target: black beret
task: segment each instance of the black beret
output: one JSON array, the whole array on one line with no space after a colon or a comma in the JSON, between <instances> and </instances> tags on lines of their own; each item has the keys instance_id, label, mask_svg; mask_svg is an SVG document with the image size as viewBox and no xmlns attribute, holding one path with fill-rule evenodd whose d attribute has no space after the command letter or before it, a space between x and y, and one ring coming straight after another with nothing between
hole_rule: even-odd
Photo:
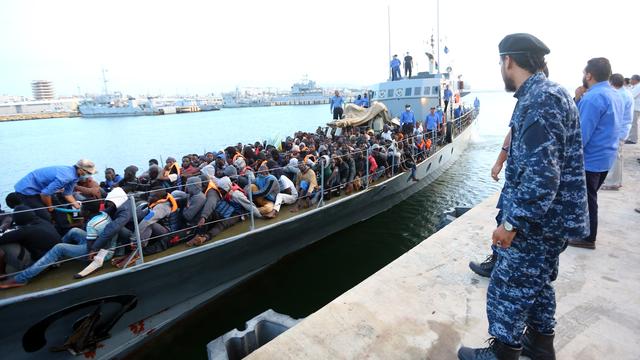
<instances>
[{"instance_id":1,"label":"black beret","mask_svg":"<svg viewBox=\"0 0 640 360\"><path fill-rule=\"evenodd\" d=\"M551 52L549 49L541 40L530 34L524 33L508 34L499 44L499 49L500 55L519 54L529 53L532 54L545 55Z\"/></svg>"}]
</instances>

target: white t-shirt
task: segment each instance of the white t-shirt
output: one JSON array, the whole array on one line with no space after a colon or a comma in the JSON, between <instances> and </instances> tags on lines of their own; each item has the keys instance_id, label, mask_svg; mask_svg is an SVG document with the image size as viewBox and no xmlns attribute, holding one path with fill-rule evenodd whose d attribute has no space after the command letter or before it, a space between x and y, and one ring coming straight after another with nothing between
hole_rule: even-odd
<instances>
[{"instance_id":1,"label":"white t-shirt","mask_svg":"<svg viewBox=\"0 0 640 360\"><path fill-rule=\"evenodd\" d=\"M286 176L285 175L281 175L279 179L280 191L283 192L287 189L291 189L291 195L296 196L297 198L298 194L296 188L292 181Z\"/></svg>"}]
</instances>

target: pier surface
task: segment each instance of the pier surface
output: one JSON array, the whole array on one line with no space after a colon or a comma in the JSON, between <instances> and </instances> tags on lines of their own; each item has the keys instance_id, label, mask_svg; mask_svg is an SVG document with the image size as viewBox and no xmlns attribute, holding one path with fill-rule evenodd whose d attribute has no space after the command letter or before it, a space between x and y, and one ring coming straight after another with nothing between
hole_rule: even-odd
<instances>
[{"instance_id":1,"label":"pier surface","mask_svg":"<svg viewBox=\"0 0 640 360\"><path fill-rule=\"evenodd\" d=\"M393 262L319 310L291 329L250 355L249 359L454 359L461 344L477 347L486 346L484 342L488 337L485 304L488 279L473 274L468 267L469 260L482 261L490 252L490 240L495 224L497 193ZM637 346L640 330L640 214L634 211L640 204L640 145L625 145L623 188L618 191L599 191L599 227L596 251L568 247L560 258L560 272L555 284L557 300L557 322L555 344L558 359L638 359Z\"/></svg>"}]
</instances>

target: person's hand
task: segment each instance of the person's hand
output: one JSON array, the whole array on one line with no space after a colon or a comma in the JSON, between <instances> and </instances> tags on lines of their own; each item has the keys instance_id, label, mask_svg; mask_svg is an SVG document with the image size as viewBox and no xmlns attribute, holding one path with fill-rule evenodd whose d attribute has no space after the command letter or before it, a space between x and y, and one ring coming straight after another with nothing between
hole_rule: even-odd
<instances>
[{"instance_id":1,"label":"person's hand","mask_svg":"<svg viewBox=\"0 0 640 360\"><path fill-rule=\"evenodd\" d=\"M97 255L97 252L90 252L92 253L88 254L88 259L89 261L93 261L94 257Z\"/></svg>"},{"instance_id":2,"label":"person's hand","mask_svg":"<svg viewBox=\"0 0 640 360\"><path fill-rule=\"evenodd\" d=\"M575 98L573 99L577 100L575 101L580 100L580 99L584 94L587 90L587 88L583 86L580 86L575 89Z\"/></svg>"},{"instance_id":3,"label":"person's hand","mask_svg":"<svg viewBox=\"0 0 640 360\"><path fill-rule=\"evenodd\" d=\"M499 175L502 169L503 164L499 162L496 162L492 168L491 171L491 178L492 176L493 180L498 181L499 179Z\"/></svg>"},{"instance_id":4,"label":"person's hand","mask_svg":"<svg viewBox=\"0 0 640 360\"><path fill-rule=\"evenodd\" d=\"M502 224L497 227L494 231L492 235L492 241L493 245L499 246L505 249L510 247L513 240L516 234L516 231L507 231Z\"/></svg>"},{"instance_id":5,"label":"person's hand","mask_svg":"<svg viewBox=\"0 0 640 360\"><path fill-rule=\"evenodd\" d=\"M72 207L76 209L80 209L81 208L81 204L79 202L75 201L72 204L71 202Z\"/></svg>"},{"instance_id":6,"label":"person's hand","mask_svg":"<svg viewBox=\"0 0 640 360\"><path fill-rule=\"evenodd\" d=\"M197 224L198 227L201 227L205 225L205 218L200 218L199 222Z\"/></svg>"}]
</instances>

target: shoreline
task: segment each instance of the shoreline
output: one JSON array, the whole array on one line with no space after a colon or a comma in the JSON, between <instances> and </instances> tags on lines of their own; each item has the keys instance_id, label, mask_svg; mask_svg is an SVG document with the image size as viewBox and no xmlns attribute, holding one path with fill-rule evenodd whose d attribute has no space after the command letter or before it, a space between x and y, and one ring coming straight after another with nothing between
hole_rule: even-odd
<instances>
[{"instance_id":1,"label":"shoreline","mask_svg":"<svg viewBox=\"0 0 640 360\"><path fill-rule=\"evenodd\" d=\"M55 113L46 113L24 114L4 115L0 115L0 122L20 121L35 120L47 119L56 118L71 118L80 116L78 112L57 112Z\"/></svg>"}]
</instances>

